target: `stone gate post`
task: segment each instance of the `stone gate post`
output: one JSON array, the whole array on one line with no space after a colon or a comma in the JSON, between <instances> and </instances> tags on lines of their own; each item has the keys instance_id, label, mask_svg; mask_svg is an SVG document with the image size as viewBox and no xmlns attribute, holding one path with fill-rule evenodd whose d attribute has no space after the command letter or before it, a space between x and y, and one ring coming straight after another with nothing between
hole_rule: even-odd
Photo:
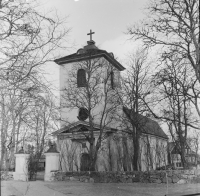
<instances>
[{"instance_id":1,"label":"stone gate post","mask_svg":"<svg viewBox=\"0 0 200 196\"><path fill-rule=\"evenodd\" d=\"M59 153L53 145L51 145L51 146L47 152L45 154L46 158L45 169L45 173L44 180L47 181L51 181L51 171L54 170L59 170Z\"/></svg>"},{"instance_id":2,"label":"stone gate post","mask_svg":"<svg viewBox=\"0 0 200 196\"><path fill-rule=\"evenodd\" d=\"M13 172L13 176L14 180L28 181L28 162L29 154L25 154L23 148L23 146L15 155L16 158L15 163L15 172Z\"/></svg>"}]
</instances>

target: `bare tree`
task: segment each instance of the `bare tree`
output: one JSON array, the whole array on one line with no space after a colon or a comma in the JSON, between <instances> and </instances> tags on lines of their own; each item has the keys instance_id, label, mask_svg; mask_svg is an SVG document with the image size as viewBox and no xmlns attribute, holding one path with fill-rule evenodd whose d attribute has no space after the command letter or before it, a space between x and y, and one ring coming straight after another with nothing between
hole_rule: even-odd
<instances>
[{"instance_id":1,"label":"bare tree","mask_svg":"<svg viewBox=\"0 0 200 196\"><path fill-rule=\"evenodd\" d=\"M82 135L89 143L89 149L90 163L89 168L91 171L95 170L95 166L99 149L100 149L103 138L104 139L106 127L109 126L113 119L113 115L112 115L115 111L117 106L116 102L117 98L112 88L111 79L111 75L113 67L103 58L97 58L95 59L87 60L79 62L73 65L73 70L70 72L66 87L62 92L63 96L62 97L63 100L62 107L64 107L72 109L77 108L85 108L88 114L89 130L85 132L83 130ZM82 69L86 70L86 86L77 88L77 70ZM99 135L95 136L95 124L98 124L98 134ZM97 136L96 141L94 140Z\"/></svg>"},{"instance_id":2,"label":"bare tree","mask_svg":"<svg viewBox=\"0 0 200 196\"><path fill-rule=\"evenodd\" d=\"M52 94L47 94L43 96L39 95L34 101L35 101L33 106L32 109L24 120L31 131L31 134L29 131L31 137L30 138L35 145L35 150L38 154L39 158L41 156L44 151L46 145L52 131L55 131L57 127L55 126L54 125L56 115L58 115L57 110L57 109L54 103L54 99L51 98Z\"/></svg>"},{"instance_id":3,"label":"bare tree","mask_svg":"<svg viewBox=\"0 0 200 196\"><path fill-rule=\"evenodd\" d=\"M60 165L62 170L67 171L74 171L74 166L77 172L78 171L80 170L80 165L78 159L81 158L77 155L80 153L81 149L81 144L79 143L69 143L65 140L59 142L60 156Z\"/></svg>"},{"instance_id":4,"label":"bare tree","mask_svg":"<svg viewBox=\"0 0 200 196\"><path fill-rule=\"evenodd\" d=\"M147 108L143 100L146 99L146 103L148 98L147 96L150 94L150 86L148 86L150 77L149 72L149 64L147 58L147 53L148 55L147 49L139 49L134 55L130 56L129 67L128 67L121 84L122 88L117 93L120 98L121 104L124 108L125 116L119 116L119 118L123 123L126 128L126 132L130 135L132 139L133 147L134 152L132 160L133 170L139 170L139 164L138 166L139 160L139 142L141 134L142 124L141 119L139 115L147 114ZM126 109L128 108L131 112Z\"/></svg>"},{"instance_id":5,"label":"bare tree","mask_svg":"<svg viewBox=\"0 0 200 196\"><path fill-rule=\"evenodd\" d=\"M1 164L1 168L3 165L5 169L12 168L14 167L14 153L19 150L19 145L23 146L35 143L36 150L39 156L43 152L45 143L49 133L57 128L54 125L56 114L56 109L52 98L49 97L53 95L47 95L47 94L43 97L40 95L41 91L44 95L45 89L38 86L36 89L28 93L26 91L16 88L9 89L1 91L0 104L2 111L0 115L1 117Z\"/></svg>"},{"instance_id":6,"label":"bare tree","mask_svg":"<svg viewBox=\"0 0 200 196\"><path fill-rule=\"evenodd\" d=\"M106 169L109 171L131 171L132 169L132 161L133 151L131 139L129 138L127 133L119 134L121 133L115 133L117 134L113 134L105 140L105 146L103 150L105 157L106 160L108 164Z\"/></svg>"},{"instance_id":7,"label":"bare tree","mask_svg":"<svg viewBox=\"0 0 200 196\"><path fill-rule=\"evenodd\" d=\"M198 103L199 103L200 97L200 84L197 79L191 78L190 79L190 83L189 88L191 89L187 90L188 87L186 86L184 89L184 90L187 94L189 100L190 98L191 103L192 103L196 110L196 116L198 116L200 120L200 107ZM196 127L194 127L192 128L199 129L198 126Z\"/></svg>"},{"instance_id":8,"label":"bare tree","mask_svg":"<svg viewBox=\"0 0 200 196\"><path fill-rule=\"evenodd\" d=\"M113 172L115 166L118 172L119 171L123 171L123 155L122 142L122 138L119 134L115 134L111 136L112 140L111 139L112 143L110 146L111 149L108 155L110 155L110 158L112 158L112 170ZM111 161L110 159L109 161Z\"/></svg>"},{"instance_id":9,"label":"bare tree","mask_svg":"<svg viewBox=\"0 0 200 196\"><path fill-rule=\"evenodd\" d=\"M166 121L169 126L169 130L173 140L176 144L176 146L181 157L181 160L184 167L186 166L185 153L186 143L188 135L188 131L189 127L197 127L197 121L193 115L192 117L191 103L190 99L187 94L191 89L192 77L192 73L188 67L186 62L184 65L181 60L179 61L175 56L174 58L170 58L165 61L166 66L157 73L155 78L155 82L157 91L160 95L159 99L158 99L162 106L161 113L162 113L160 118Z\"/></svg>"},{"instance_id":10,"label":"bare tree","mask_svg":"<svg viewBox=\"0 0 200 196\"><path fill-rule=\"evenodd\" d=\"M102 158L103 156L102 164L100 164L104 166L104 170L107 171L114 171L115 164L114 160L115 158L113 146L113 141L114 143L112 136L108 136L104 141L102 141L101 149L99 150L99 154Z\"/></svg>"},{"instance_id":11,"label":"bare tree","mask_svg":"<svg viewBox=\"0 0 200 196\"><path fill-rule=\"evenodd\" d=\"M193 130L192 136L188 137L188 141L187 139L188 144L192 151L194 151L195 155L195 165L198 166L199 157L200 143L200 132L196 131L198 130Z\"/></svg>"},{"instance_id":12,"label":"bare tree","mask_svg":"<svg viewBox=\"0 0 200 196\"><path fill-rule=\"evenodd\" d=\"M21 0L11 1L4 0L0 2L0 43L1 47L0 52L0 89L1 95L0 99L1 115L1 166L5 161L7 169L13 161L14 153L18 148L18 145L26 140L30 133L28 130L30 125L27 120L33 112L34 103L38 100L38 92L42 90L46 92L48 88L44 85L44 81L38 79L42 76L40 67L46 63L55 59L57 49L66 48L62 43L65 43L63 41L69 33L69 28L63 28L64 20L60 20L56 14L54 18L48 16L48 14L39 13L38 5L33 1L19 1ZM43 113L43 127L46 131L45 125L49 118ZM47 106L45 112L49 111Z\"/></svg>"},{"instance_id":13,"label":"bare tree","mask_svg":"<svg viewBox=\"0 0 200 196\"><path fill-rule=\"evenodd\" d=\"M20 141L19 136L20 130L21 128L23 123L22 119L24 116L26 111L29 104L30 98L28 98L27 94L22 92L15 88L16 89L12 88L14 89L6 90L4 89L1 91L0 104L2 111L0 115L1 116L1 120L0 121L2 126L1 127L1 142L2 146L1 147L1 167L4 161L5 162L4 166L8 169L11 165L13 165L14 154Z\"/></svg>"},{"instance_id":14,"label":"bare tree","mask_svg":"<svg viewBox=\"0 0 200 196\"><path fill-rule=\"evenodd\" d=\"M55 53L58 48L62 48L63 44L63 39L69 34L69 29L66 29L63 27L64 21L60 20L56 14L54 18L52 18L47 15L40 13L37 9L38 5L34 1L30 2L17 0L15 1L9 1L5 0L1 2L0 17L0 43L1 47L0 54L0 67L1 65L0 74L0 80L5 82L1 82L0 89L5 88L23 88L25 83L24 79L30 77L32 71L36 70L36 68L51 60L55 59ZM23 90L31 90L26 88Z\"/></svg>"},{"instance_id":15,"label":"bare tree","mask_svg":"<svg viewBox=\"0 0 200 196\"><path fill-rule=\"evenodd\" d=\"M168 163L167 156L168 149L167 151L167 148L169 147L162 142L163 141L159 142L158 140L156 141L155 152L156 168L159 167L165 166L164 167L166 168L164 169L168 169L166 167Z\"/></svg>"},{"instance_id":16,"label":"bare tree","mask_svg":"<svg viewBox=\"0 0 200 196\"><path fill-rule=\"evenodd\" d=\"M140 21L140 25L135 25L128 28L128 34L137 39L142 39L144 43L148 46L162 46L161 55L160 54L161 59L164 59L170 55L176 55L178 58L188 62L188 65L194 69L197 78L200 83L200 45L199 22L199 1L193 0L152 0L147 9L148 12L147 19L141 22Z\"/></svg>"},{"instance_id":17,"label":"bare tree","mask_svg":"<svg viewBox=\"0 0 200 196\"><path fill-rule=\"evenodd\" d=\"M152 170L153 170L154 162L153 149L150 139L148 135L145 135L144 139L145 143L145 152L146 150L145 154L147 166L147 171Z\"/></svg>"}]
</instances>

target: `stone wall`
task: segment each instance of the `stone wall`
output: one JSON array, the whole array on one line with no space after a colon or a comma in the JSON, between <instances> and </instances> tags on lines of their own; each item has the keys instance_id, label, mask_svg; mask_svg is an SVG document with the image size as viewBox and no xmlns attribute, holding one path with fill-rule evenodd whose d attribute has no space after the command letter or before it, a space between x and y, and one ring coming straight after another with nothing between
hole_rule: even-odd
<instances>
[{"instance_id":1,"label":"stone wall","mask_svg":"<svg viewBox=\"0 0 200 196\"><path fill-rule=\"evenodd\" d=\"M0 178L2 181L5 180L13 180L13 172L1 171L0 172Z\"/></svg>"},{"instance_id":2,"label":"stone wall","mask_svg":"<svg viewBox=\"0 0 200 196\"><path fill-rule=\"evenodd\" d=\"M85 182L104 183L131 183L135 182L150 183L168 183L177 183L181 184L188 183L200 183L200 170L172 170L168 171L162 171L140 172L135 171L131 172L70 172L52 171L51 181L76 181Z\"/></svg>"}]
</instances>

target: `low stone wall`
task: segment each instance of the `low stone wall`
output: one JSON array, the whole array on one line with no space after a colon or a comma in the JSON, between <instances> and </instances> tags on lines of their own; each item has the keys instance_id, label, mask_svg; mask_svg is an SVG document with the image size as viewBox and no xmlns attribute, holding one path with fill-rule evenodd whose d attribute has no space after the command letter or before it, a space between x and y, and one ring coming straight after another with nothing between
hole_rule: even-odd
<instances>
[{"instance_id":1,"label":"low stone wall","mask_svg":"<svg viewBox=\"0 0 200 196\"><path fill-rule=\"evenodd\" d=\"M13 172L8 171L10 172L4 171L0 171L0 176L2 181L5 180L13 180Z\"/></svg>"},{"instance_id":2,"label":"low stone wall","mask_svg":"<svg viewBox=\"0 0 200 196\"><path fill-rule=\"evenodd\" d=\"M150 183L168 183L177 183L181 184L188 183L200 183L200 170L171 170L169 171L162 171L140 172L135 171L131 172L71 172L53 171L51 172L52 176L51 177L51 181L76 181L84 182L105 183L131 183L135 182Z\"/></svg>"}]
</instances>

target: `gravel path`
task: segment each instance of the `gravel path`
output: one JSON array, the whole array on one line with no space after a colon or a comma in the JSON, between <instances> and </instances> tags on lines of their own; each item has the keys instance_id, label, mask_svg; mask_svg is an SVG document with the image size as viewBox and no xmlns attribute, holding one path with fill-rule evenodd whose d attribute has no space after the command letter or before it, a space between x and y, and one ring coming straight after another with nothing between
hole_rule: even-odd
<instances>
[{"instance_id":1,"label":"gravel path","mask_svg":"<svg viewBox=\"0 0 200 196\"><path fill-rule=\"evenodd\" d=\"M166 185L162 184L156 184L150 183L152 184L136 183L125 184L119 183L95 183L95 184L75 182L54 182L56 183L45 185L52 189L64 193L65 195L72 196L163 196L167 193L167 189ZM184 184L186 185L171 184L168 189L168 196L178 196L188 194L200 193L200 184Z\"/></svg>"},{"instance_id":2,"label":"gravel path","mask_svg":"<svg viewBox=\"0 0 200 196\"><path fill-rule=\"evenodd\" d=\"M124 184L120 183L97 183L91 184L93 183L69 182L55 182L33 181L29 182L13 181L1 181L1 196L23 196L26 194L26 196L165 196L167 192L166 185L164 184L158 184L150 183L152 184L136 183L128 183ZM168 196L180 196L190 194L199 193L200 196L200 184L185 184L181 185L175 184L170 184L168 191ZM27 187L29 192L26 193Z\"/></svg>"}]
</instances>

